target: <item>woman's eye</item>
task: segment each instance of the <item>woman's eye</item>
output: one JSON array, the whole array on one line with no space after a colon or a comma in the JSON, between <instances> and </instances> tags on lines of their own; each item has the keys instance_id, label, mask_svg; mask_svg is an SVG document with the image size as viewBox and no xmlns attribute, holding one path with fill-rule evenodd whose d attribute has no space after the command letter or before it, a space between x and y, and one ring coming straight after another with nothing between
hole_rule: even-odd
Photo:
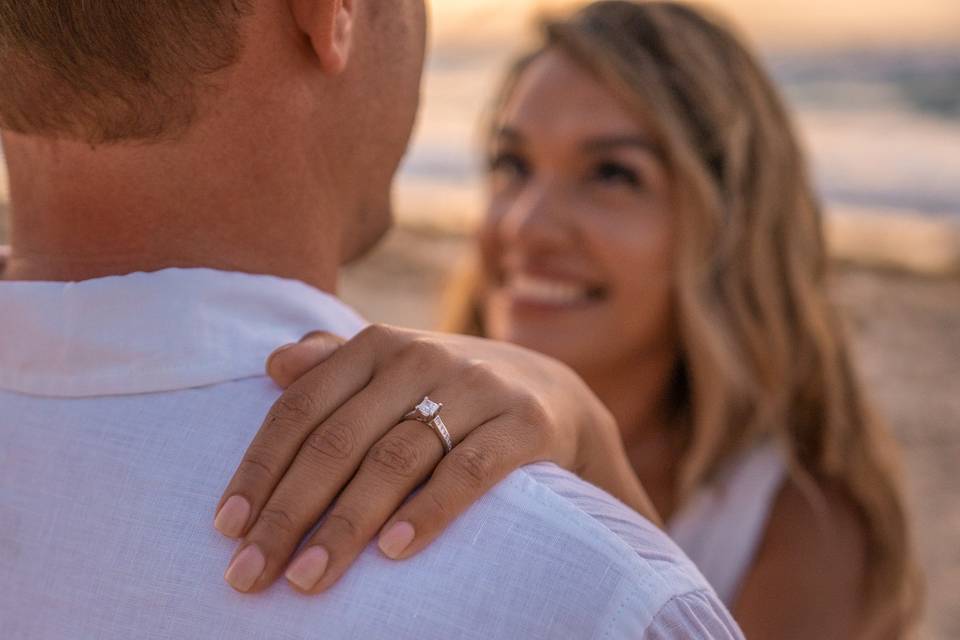
<instances>
[{"instance_id":1,"label":"woman's eye","mask_svg":"<svg viewBox=\"0 0 960 640\"><path fill-rule=\"evenodd\" d=\"M530 168L526 160L516 153L505 152L496 154L490 159L488 168L491 174L495 174L507 177L513 179L526 177L530 172Z\"/></svg>"},{"instance_id":2,"label":"woman's eye","mask_svg":"<svg viewBox=\"0 0 960 640\"><path fill-rule=\"evenodd\" d=\"M593 178L604 183L619 184L639 189L642 185L642 181L638 172L622 164L614 162L602 162L595 167Z\"/></svg>"}]
</instances>

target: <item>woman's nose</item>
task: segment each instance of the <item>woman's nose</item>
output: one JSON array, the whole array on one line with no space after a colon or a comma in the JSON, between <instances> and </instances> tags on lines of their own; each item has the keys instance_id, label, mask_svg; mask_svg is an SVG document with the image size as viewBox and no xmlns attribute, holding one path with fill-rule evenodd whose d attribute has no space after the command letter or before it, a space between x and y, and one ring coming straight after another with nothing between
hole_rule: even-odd
<instances>
[{"instance_id":1,"label":"woman's nose","mask_svg":"<svg viewBox=\"0 0 960 640\"><path fill-rule=\"evenodd\" d=\"M557 186L544 181L528 185L508 207L499 223L499 234L502 240L530 244L555 244L563 242L568 233L563 197Z\"/></svg>"}]
</instances>

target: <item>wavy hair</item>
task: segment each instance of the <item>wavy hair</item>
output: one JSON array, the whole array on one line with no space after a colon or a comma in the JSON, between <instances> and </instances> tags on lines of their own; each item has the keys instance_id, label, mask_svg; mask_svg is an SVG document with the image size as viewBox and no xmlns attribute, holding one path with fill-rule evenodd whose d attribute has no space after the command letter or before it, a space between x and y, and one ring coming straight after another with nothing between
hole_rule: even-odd
<instances>
[{"instance_id":1,"label":"wavy hair","mask_svg":"<svg viewBox=\"0 0 960 640\"><path fill-rule=\"evenodd\" d=\"M778 439L789 461L793 478L817 505L819 487L837 488L856 507L866 533L867 555L865 605L868 619L903 631L914 618L920 597L900 481L897 447L885 425L869 407L853 365L844 329L828 297L828 259L822 228L822 214L793 125L776 88L756 60L729 28L700 11L677 2L596 1L566 19L543 22L541 44L512 68L493 107L493 122L528 64L547 49L560 49L605 84L625 105L653 127L674 184L677 205L678 241L674 283L682 356L674 396L686 439L678 486L682 497L709 480L734 454L765 436ZM480 269L472 268L450 292L446 329L482 334Z\"/></svg>"}]
</instances>

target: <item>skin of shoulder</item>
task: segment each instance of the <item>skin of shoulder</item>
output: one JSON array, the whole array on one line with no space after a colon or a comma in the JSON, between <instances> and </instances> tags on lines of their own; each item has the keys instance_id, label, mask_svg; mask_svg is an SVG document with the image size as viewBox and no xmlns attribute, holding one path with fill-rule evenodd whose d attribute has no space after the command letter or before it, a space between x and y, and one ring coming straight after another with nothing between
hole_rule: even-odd
<instances>
[{"instance_id":1,"label":"skin of shoulder","mask_svg":"<svg viewBox=\"0 0 960 640\"><path fill-rule=\"evenodd\" d=\"M820 499L815 501L791 479L782 488L773 508L766 533L752 568L747 576L733 612L747 637L754 639L776 638L781 640L817 638L823 640L854 638L863 621L861 596L865 582L866 554L866 531L856 508L843 491L820 483Z\"/></svg>"}]
</instances>

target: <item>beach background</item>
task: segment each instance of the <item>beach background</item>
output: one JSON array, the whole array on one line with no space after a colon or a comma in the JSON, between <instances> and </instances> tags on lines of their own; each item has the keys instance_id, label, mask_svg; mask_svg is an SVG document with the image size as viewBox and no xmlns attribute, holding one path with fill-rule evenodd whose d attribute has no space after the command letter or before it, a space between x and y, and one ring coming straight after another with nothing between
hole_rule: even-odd
<instances>
[{"instance_id":1,"label":"beach background","mask_svg":"<svg viewBox=\"0 0 960 640\"><path fill-rule=\"evenodd\" d=\"M716 0L700 3L725 15L758 50L790 101L827 207L827 230L835 264L832 295L846 318L869 391L904 446L908 490L920 558L926 575L927 603L919 638L942 640L960 639L960 380L960 0ZM421 121L397 188L399 227L374 254L346 271L342 294L372 319L425 328L435 327L440 317L443 287L450 270L469 249L469 234L482 213L480 117L509 57L522 48L536 12L570 3L521 0L434 0L433 50L428 68Z\"/></svg>"},{"instance_id":2,"label":"beach background","mask_svg":"<svg viewBox=\"0 0 960 640\"><path fill-rule=\"evenodd\" d=\"M960 412L960 0L711 0L699 3L724 15L759 51L790 101L827 207L829 241L836 265L832 290L855 338L859 365L874 397L905 447L907 479L920 556L927 576L928 601L920 638L960 639ZM368 258L346 269L341 288L344 296L372 320L423 328L435 327L440 316L442 293L447 276L469 251L471 233L483 211L478 148L480 116L508 59L522 47L535 13L558 10L571 3L559 0L433 0L432 51L425 80L423 109L415 140L396 187L398 227ZM0 245L5 239L6 178L0 171Z\"/></svg>"},{"instance_id":3,"label":"beach background","mask_svg":"<svg viewBox=\"0 0 960 640\"><path fill-rule=\"evenodd\" d=\"M856 0L712 0L701 4L729 20L760 52L789 99L811 159L817 183L830 206L830 238L837 257L925 272L960 271L960 54L960 3L956 0L876 0L866 3ZM433 3L434 43L425 86L425 103L418 135L404 170L398 194L402 221L452 230L469 229L479 212L478 143L480 117L509 57L523 46L535 15L562 10L569 0L438 0Z\"/></svg>"}]
</instances>

